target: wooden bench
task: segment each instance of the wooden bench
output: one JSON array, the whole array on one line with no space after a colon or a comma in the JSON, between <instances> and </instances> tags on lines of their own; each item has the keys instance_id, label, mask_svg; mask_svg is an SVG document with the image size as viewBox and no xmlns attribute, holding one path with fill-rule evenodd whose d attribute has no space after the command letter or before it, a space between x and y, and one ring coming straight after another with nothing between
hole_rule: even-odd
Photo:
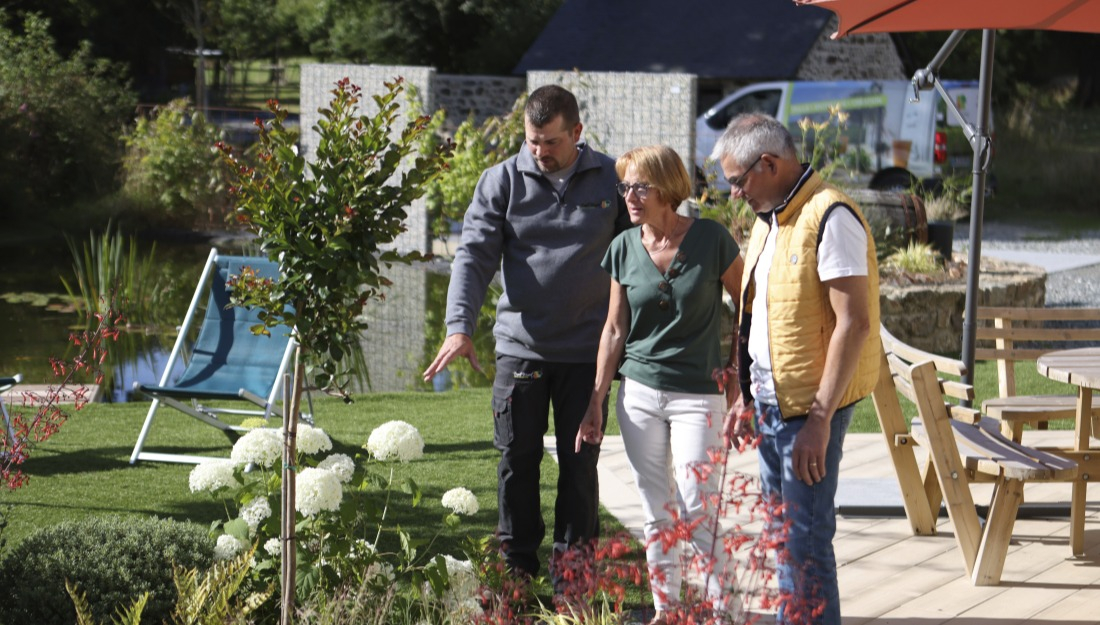
<instances>
[{"instance_id":1,"label":"wooden bench","mask_svg":"<svg viewBox=\"0 0 1100 625\"><path fill-rule=\"evenodd\" d=\"M1100 342L1100 309L1084 308L979 307L975 313L979 323L975 333L976 343L975 360L996 360L998 375L998 397L982 403L982 412L1002 423L1003 431L1015 441L1021 441L1024 424L1044 430L1050 420L1075 419L1076 395L1017 395L1015 365L1018 361L1034 361L1044 352L1086 346ZM1093 404L1094 421L1100 414L1100 397L1096 397Z\"/></svg>"},{"instance_id":2,"label":"wooden bench","mask_svg":"<svg viewBox=\"0 0 1100 625\"><path fill-rule=\"evenodd\" d=\"M924 473L917 482L915 466L895 464L904 493L905 483L917 483L921 490L917 500L927 502L928 510L915 510L921 520L926 512L933 522L942 500L955 531L955 538L972 583L976 585L995 585L999 583L1015 521L1022 499L1023 485L1029 481L1071 481L1077 476L1078 466L1074 461L1015 442L1002 433L998 421L983 417L975 410L958 406L945 398L964 399L973 398L973 387L954 380L942 379L943 374L960 375L966 371L961 362L917 350L898 341L883 330L884 376L888 376L894 389L916 405L919 418L914 419L906 434L895 434L894 438L916 439L929 456ZM971 482L993 482L994 488L984 528L979 518L970 488ZM876 409L880 411L880 422L884 421L880 406L889 406L885 383L875 390ZM910 440L905 447L912 450Z\"/></svg>"}]
</instances>

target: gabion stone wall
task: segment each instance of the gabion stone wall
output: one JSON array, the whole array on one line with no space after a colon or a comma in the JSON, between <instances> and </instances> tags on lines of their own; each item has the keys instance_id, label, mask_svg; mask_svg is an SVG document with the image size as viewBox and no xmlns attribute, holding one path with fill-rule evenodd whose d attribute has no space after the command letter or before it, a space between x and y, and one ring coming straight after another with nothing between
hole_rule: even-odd
<instances>
[{"instance_id":1,"label":"gabion stone wall","mask_svg":"<svg viewBox=\"0 0 1100 625\"><path fill-rule=\"evenodd\" d=\"M902 62L889 34L884 33L852 35L836 40L830 37L838 28L838 18L834 15L796 72L796 80L858 80L881 79L907 79Z\"/></svg>"},{"instance_id":2,"label":"gabion stone wall","mask_svg":"<svg viewBox=\"0 0 1100 625\"><path fill-rule=\"evenodd\" d=\"M403 77L407 85L405 95L410 93L410 86L416 89L423 112L430 112L436 109L432 88L435 70L427 67L319 64L303 64L301 68L300 100L301 120L301 146L308 162L313 159L317 144L317 136L314 128L319 118L318 110L331 102L331 94L337 82L346 77L362 89L361 107L366 114L373 114L377 109L371 95L382 94L385 90L384 82L391 82L398 77ZM393 246L403 253L413 251L430 252L428 216L423 197L408 209L407 231L398 237ZM399 127L406 122L403 114L396 122Z\"/></svg>"},{"instance_id":3,"label":"gabion stone wall","mask_svg":"<svg viewBox=\"0 0 1100 625\"><path fill-rule=\"evenodd\" d=\"M518 98L525 93L526 83L525 79L520 77L476 76L438 74L434 75L434 84L432 97L436 107L441 108L446 112L445 130L452 133L468 116L473 115L474 123L480 125L490 116L499 115L510 111Z\"/></svg>"},{"instance_id":4,"label":"gabion stone wall","mask_svg":"<svg viewBox=\"0 0 1100 625\"><path fill-rule=\"evenodd\" d=\"M360 339L369 375L370 388L354 389L363 392L370 390L377 392L402 391L413 388L425 366L421 358L426 348L435 350L439 345L427 345L426 331L427 317L428 271L422 266L395 265L383 272L394 283L384 289L385 300L372 300L366 305L364 314L369 327Z\"/></svg>"},{"instance_id":5,"label":"gabion stone wall","mask_svg":"<svg viewBox=\"0 0 1100 625\"><path fill-rule=\"evenodd\" d=\"M665 144L677 151L689 172L693 169L695 111L697 94L696 76L692 74L662 73L646 73L536 71L527 73L528 93L545 84L559 84L576 94L581 111L581 121L584 126L583 136L591 145L614 158L635 147L653 144Z\"/></svg>"}]
</instances>

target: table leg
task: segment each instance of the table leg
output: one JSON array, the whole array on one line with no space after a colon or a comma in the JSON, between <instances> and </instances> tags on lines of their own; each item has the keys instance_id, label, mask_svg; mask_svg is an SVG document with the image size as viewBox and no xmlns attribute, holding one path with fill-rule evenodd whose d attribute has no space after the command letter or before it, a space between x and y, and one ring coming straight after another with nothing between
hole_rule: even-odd
<instances>
[{"instance_id":1,"label":"table leg","mask_svg":"<svg viewBox=\"0 0 1100 625\"><path fill-rule=\"evenodd\" d=\"M1084 554L1084 530L1086 494L1088 481L1092 476L1084 472L1074 480L1072 488L1070 541L1073 554L1078 557ZM1075 451L1083 451L1089 449L1092 420L1092 389L1081 385L1078 389L1078 395L1074 447Z\"/></svg>"}]
</instances>

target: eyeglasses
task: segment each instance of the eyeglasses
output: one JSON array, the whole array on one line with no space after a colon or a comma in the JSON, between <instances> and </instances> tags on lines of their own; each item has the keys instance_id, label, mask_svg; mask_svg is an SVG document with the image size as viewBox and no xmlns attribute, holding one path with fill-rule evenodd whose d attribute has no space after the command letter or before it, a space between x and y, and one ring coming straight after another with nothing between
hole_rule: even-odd
<instances>
[{"instance_id":1,"label":"eyeglasses","mask_svg":"<svg viewBox=\"0 0 1100 625\"><path fill-rule=\"evenodd\" d=\"M647 183L636 183L630 184L623 182L619 182L616 186L618 193L624 197L632 190L639 199L645 199L651 187L651 185Z\"/></svg>"},{"instance_id":2,"label":"eyeglasses","mask_svg":"<svg viewBox=\"0 0 1100 625\"><path fill-rule=\"evenodd\" d=\"M731 187L740 191L745 191L743 186L748 176L759 162L762 158L763 154L762 154L756 158L756 159L742 174L735 179L731 178L727 180Z\"/></svg>"}]
</instances>

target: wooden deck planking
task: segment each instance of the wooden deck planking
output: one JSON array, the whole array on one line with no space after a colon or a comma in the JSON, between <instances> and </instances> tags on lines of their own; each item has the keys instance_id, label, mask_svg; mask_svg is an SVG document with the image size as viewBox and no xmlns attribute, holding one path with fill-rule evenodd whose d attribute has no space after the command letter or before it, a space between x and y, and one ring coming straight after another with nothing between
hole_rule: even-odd
<instances>
[{"instance_id":1,"label":"wooden deck planking","mask_svg":"<svg viewBox=\"0 0 1100 625\"><path fill-rule=\"evenodd\" d=\"M1006 561L1002 583L998 586L974 587L962 572L962 561L954 549L950 554L956 561L958 575L931 593L928 598L911 601L881 616L888 619L927 617L929 598L933 598L937 611L949 618L975 616L994 619L999 623L1017 620L1022 616L1036 613L1063 599L1072 589L1062 592L1056 586L1048 586L1046 582L1052 570L1068 557L1068 526L1056 545L1048 544L1042 536L1039 540L1025 541L1011 552ZM1058 555L1058 547L1065 549L1064 555ZM1002 612L1006 605L1010 607L1010 612Z\"/></svg>"},{"instance_id":2,"label":"wooden deck planking","mask_svg":"<svg viewBox=\"0 0 1100 625\"><path fill-rule=\"evenodd\" d=\"M971 585L953 535L953 528L945 515L937 520L937 536L913 536L903 516L839 516L837 522L836 548L844 625L880 624L901 625L998 625L1012 623L1035 625L1100 625L1100 485L1090 486L1084 556L1074 559L1069 552L1069 517L1035 518L1025 516L1016 521L1001 586L977 587ZM841 465L841 480L885 480L897 488L894 472L882 434L849 434L845 442L845 456ZM1070 498L1070 483L1034 484L1025 487L1025 504L1067 505ZM732 454L729 468L757 475L756 453ZM1050 440L1066 437L1066 432L1028 432L1024 435L1032 445L1047 445ZM992 485L982 484L974 486L975 502L988 504ZM632 480L627 476L630 506L638 506ZM601 456L601 470L622 473L624 468L609 466ZM772 614L761 614L761 625L775 622ZM923 455L918 448L917 459L923 464Z\"/></svg>"},{"instance_id":3,"label":"wooden deck planking","mask_svg":"<svg viewBox=\"0 0 1100 625\"><path fill-rule=\"evenodd\" d=\"M977 587L971 585L955 543L952 526L945 516L938 520L936 537L911 536L907 522L899 517L839 517L836 542L844 624L901 623L972 625L1011 623L1100 623L1100 510L1098 486L1092 486L1086 524L1086 555L1072 559L1068 541L1069 529L1068 518L1019 518L1016 523L1001 586ZM893 478L893 472L881 434L848 436L840 479ZM1028 484L1024 500L1033 504L1063 504L1069 502L1070 484ZM991 485L975 485L975 502L988 502ZM1032 444L1042 444L1065 433L1035 432Z\"/></svg>"}]
</instances>

